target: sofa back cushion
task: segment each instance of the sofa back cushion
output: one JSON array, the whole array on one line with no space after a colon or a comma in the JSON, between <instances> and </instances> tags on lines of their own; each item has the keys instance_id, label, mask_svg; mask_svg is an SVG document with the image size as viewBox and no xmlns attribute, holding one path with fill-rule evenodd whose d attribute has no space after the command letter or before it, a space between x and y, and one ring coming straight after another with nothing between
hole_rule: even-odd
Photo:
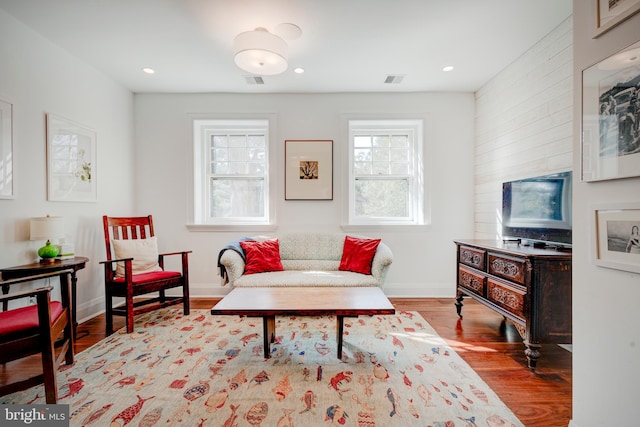
<instances>
[{"instance_id":1,"label":"sofa back cushion","mask_svg":"<svg viewBox=\"0 0 640 427\"><path fill-rule=\"evenodd\" d=\"M279 236L280 246L280 254L282 260L327 260L340 261L345 238L345 234L335 233L291 233Z\"/></svg>"}]
</instances>

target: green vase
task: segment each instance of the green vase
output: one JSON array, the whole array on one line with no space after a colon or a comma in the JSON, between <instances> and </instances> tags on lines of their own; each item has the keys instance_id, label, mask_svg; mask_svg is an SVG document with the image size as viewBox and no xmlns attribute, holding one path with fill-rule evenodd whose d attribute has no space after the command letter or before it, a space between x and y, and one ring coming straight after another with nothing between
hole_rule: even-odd
<instances>
[{"instance_id":1,"label":"green vase","mask_svg":"<svg viewBox=\"0 0 640 427\"><path fill-rule=\"evenodd\" d=\"M38 250L38 255L43 259L52 259L56 257L58 255L59 251L57 247L57 246L51 244L48 240L45 245Z\"/></svg>"}]
</instances>

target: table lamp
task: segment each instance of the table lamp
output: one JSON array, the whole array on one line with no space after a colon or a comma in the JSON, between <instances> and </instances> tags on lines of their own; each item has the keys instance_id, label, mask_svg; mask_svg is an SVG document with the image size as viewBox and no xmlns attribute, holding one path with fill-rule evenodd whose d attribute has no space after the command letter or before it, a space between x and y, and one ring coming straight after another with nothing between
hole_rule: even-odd
<instances>
[{"instance_id":1,"label":"table lamp","mask_svg":"<svg viewBox=\"0 0 640 427\"><path fill-rule=\"evenodd\" d=\"M59 238L64 236L64 221L63 217L53 217L48 215L45 217L35 217L30 219L30 240L46 240L46 245L38 249L37 253L40 258L42 263L50 263L54 262L59 250L57 246L51 244L51 239Z\"/></svg>"}]
</instances>

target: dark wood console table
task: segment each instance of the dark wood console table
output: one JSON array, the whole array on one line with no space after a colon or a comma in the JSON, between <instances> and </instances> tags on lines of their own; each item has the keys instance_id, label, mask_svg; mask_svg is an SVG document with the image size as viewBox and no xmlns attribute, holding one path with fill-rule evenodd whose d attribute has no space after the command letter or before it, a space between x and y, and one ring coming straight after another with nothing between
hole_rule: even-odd
<instances>
[{"instance_id":1,"label":"dark wood console table","mask_svg":"<svg viewBox=\"0 0 640 427\"><path fill-rule=\"evenodd\" d=\"M524 341L529 368L534 370L540 355L541 343L559 343L568 344L572 342L572 255L570 251L561 251L553 249L543 249L511 243L487 240L456 240L457 250L457 299L456 306L458 314L462 319L463 297L468 296L502 315L513 323Z\"/></svg>"},{"instance_id":2,"label":"dark wood console table","mask_svg":"<svg viewBox=\"0 0 640 427\"><path fill-rule=\"evenodd\" d=\"M36 274L41 274L68 269L72 270L71 276L72 298L72 312L74 336L77 328L76 307L76 293L77 281L76 272L81 269L85 268L86 264L89 260L85 257L77 256L71 259L61 260L56 260L50 263L43 263L39 262L0 269L3 280L7 280L19 278ZM2 286L2 290L3 294L7 294L9 290L9 286ZM6 301L3 306L3 310L7 310Z\"/></svg>"}]
</instances>

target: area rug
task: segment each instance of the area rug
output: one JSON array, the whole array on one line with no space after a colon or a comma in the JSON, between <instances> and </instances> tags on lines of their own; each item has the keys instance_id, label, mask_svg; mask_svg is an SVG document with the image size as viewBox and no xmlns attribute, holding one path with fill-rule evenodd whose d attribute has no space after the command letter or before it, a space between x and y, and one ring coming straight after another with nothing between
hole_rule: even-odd
<instances>
[{"instance_id":1,"label":"area rug","mask_svg":"<svg viewBox=\"0 0 640 427\"><path fill-rule=\"evenodd\" d=\"M276 317L276 342L272 345L270 359L264 359L261 319L233 316L212 316L208 310L193 310L190 316L182 316L180 309L164 309L137 317L134 334L126 334L123 329L77 355L73 366L60 371L58 378L60 402L70 404L71 426L223 426L308 427L334 424L357 426L522 426L521 422L467 364L459 357L417 312L402 312L389 316L365 316L345 319L343 359L336 358L336 321L334 317ZM44 388L39 386L1 398L0 403L26 404L44 403Z\"/></svg>"}]
</instances>

